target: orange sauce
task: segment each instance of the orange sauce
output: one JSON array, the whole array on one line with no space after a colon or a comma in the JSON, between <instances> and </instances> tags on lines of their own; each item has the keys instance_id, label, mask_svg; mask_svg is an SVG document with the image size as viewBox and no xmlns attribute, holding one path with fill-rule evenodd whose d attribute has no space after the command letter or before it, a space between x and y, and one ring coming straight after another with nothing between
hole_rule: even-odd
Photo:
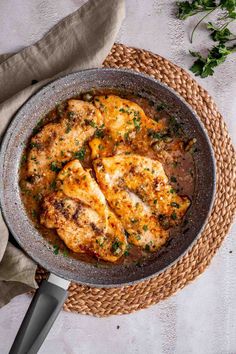
<instances>
[{"instance_id":1,"label":"orange sauce","mask_svg":"<svg viewBox=\"0 0 236 354\"><path fill-rule=\"evenodd\" d=\"M132 152L159 160L162 164L171 184L178 194L187 196L191 200L194 190L194 178L195 174L194 159L194 144L190 143L193 137L187 137L179 125L177 121L168 115L163 104L150 102L146 99L130 95L124 97L135 102L141 106L148 117L157 121L163 120L167 124L170 134L168 139L159 142L155 145L143 150L143 145L141 141L136 140L132 147ZM80 254L76 254L69 250L58 236L54 229L48 229L39 223L39 216L42 197L52 191L53 186L49 186L31 183L28 174L26 161L28 152L30 147L30 140L28 146L26 146L19 171L19 181L21 188L21 196L26 209L30 218L43 237L47 239L51 246L54 254L62 252L64 256L74 257L83 261L106 265L106 262L98 261L90 255ZM143 258L147 257L147 252L143 251L137 247L130 245L129 250L117 263L131 264L129 262L136 262ZM43 126L49 122L57 121L63 113L66 106L66 101L51 111L41 120L32 135L33 135ZM85 154L84 158L81 162L84 168L92 168L89 145L87 141L85 145ZM109 139L105 134L102 138L109 150ZM113 148L111 145L111 155ZM82 97L75 97L81 99Z\"/></svg>"}]
</instances>

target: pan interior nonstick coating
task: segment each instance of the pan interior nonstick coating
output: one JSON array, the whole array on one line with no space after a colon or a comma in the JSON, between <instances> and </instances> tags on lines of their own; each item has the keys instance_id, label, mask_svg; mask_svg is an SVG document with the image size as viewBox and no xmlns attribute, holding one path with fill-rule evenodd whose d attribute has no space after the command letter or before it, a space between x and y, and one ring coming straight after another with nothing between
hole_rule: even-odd
<instances>
[{"instance_id":1,"label":"pan interior nonstick coating","mask_svg":"<svg viewBox=\"0 0 236 354\"><path fill-rule=\"evenodd\" d=\"M25 105L19 110L9 127L2 143L0 160L1 188L0 195L3 215L13 235L22 248L38 263L50 271L60 276L77 282L94 286L109 286L129 284L157 274L177 260L183 255L197 238L205 223L212 204L215 188L215 175L214 158L208 137L201 123L193 111L177 94L161 83L144 75L125 70L107 69L91 69L72 74L55 81L45 87L29 99ZM69 98L94 89L98 90L107 88L119 92L137 94L154 102L159 100L168 106L168 113L173 115L180 119L188 136L197 138L196 147L198 152L195 156L196 177L194 197L187 216L188 224L182 228L176 236L172 238L153 256L146 260L143 264L118 265L112 266L106 265L98 266L61 255L63 254L54 255L48 243L30 221L22 203L20 195L18 171L24 146L40 118L52 109L59 103Z\"/></svg>"}]
</instances>

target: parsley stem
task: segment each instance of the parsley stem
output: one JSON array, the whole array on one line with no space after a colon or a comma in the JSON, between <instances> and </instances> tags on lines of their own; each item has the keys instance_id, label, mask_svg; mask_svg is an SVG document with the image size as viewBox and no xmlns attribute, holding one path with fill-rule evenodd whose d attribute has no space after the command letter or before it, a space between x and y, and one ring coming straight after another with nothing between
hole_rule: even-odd
<instances>
[{"instance_id":1,"label":"parsley stem","mask_svg":"<svg viewBox=\"0 0 236 354\"><path fill-rule=\"evenodd\" d=\"M236 37L235 37L233 38L232 38L228 40L227 39L227 43L233 41L235 41L236 39Z\"/></svg>"},{"instance_id":2,"label":"parsley stem","mask_svg":"<svg viewBox=\"0 0 236 354\"><path fill-rule=\"evenodd\" d=\"M231 19L230 21L224 24L223 25L221 28L221 30L226 28L229 24L235 20L236 19Z\"/></svg>"},{"instance_id":3,"label":"parsley stem","mask_svg":"<svg viewBox=\"0 0 236 354\"><path fill-rule=\"evenodd\" d=\"M213 9L207 12L207 14L202 17L195 26L192 31L190 38L190 42L193 43L193 37L196 30L200 23L209 15L219 7L218 5L217 7L216 7Z\"/></svg>"}]
</instances>

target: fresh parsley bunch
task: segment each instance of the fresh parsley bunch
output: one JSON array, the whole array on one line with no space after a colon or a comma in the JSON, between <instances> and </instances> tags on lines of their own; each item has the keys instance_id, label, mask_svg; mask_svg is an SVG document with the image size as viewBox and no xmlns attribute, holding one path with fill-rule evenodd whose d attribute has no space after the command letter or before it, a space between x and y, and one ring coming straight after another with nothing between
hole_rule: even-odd
<instances>
[{"instance_id":1,"label":"fresh parsley bunch","mask_svg":"<svg viewBox=\"0 0 236 354\"><path fill-rule=\"evenodd\" d=\"M228 55L236 51L236 44L229 46L229 42L236 41L236 36L229 30L228 25L236 19L236 0L194 0L190 2L190 1L177 2L178 8L178 18L183 19L196 15L197 13L206 12L206 13L196 25L191 33L190 40L192 42L195 31L201 22L212 12L219 8L225 12L224 17L220 19L226 21L223 25L219 27L210 22L207 24L207 28L210 32L210 35L213 40L218 43L212 49L208 50L208 54L205 58L198 52L189 51L191 55L197 58L190 69L196 75L204 78L214 73L214 68L216 67L225 61Z\"/></svg>"}]
</instances>

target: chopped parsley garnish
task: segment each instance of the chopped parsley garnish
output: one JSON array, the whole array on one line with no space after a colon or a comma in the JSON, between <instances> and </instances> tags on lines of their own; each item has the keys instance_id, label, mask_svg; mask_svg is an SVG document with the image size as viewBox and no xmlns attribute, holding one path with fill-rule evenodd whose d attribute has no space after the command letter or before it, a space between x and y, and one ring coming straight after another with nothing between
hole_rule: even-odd
<instances>
[{"instance_id":1,"label":"chopped parsley garnish","mask_svg":"<svg viewBox=\"0 0 236 354\"><path fill-rule=\"evenodd\" d=\"M146 232L148 230L148 226L147 225L143 225L143 230Z\"/></svg>"},{"instance_id":2,"label":"chopped parsley garnish","mask_svg":"<svg viewBox=\"0 0 236 354\"><path fill-rule=\"evenodd\" d=\"M132 246L129 244L128 244L124 253L124 256L129 256L130 252L129 252Z\"/></svg>"},{"instance_id":3,"label":"chopped parsley garnish","mask_svg":"<svg viewBox=\"0 0 236 354\"><path fill-rule=\"evenodd\" d=\"M172 182L176 183L177 181L176 177L175 176L171 176L170 178L171 182Z\"/></svg>"},{"instance_id":4,"label":"chopped parsley garnish","mask_svg":"<svg viewBox=\"0 0 236 354\"><path fill-rule=\"evenodd\" d=\"M145 246L145 251L149 252L150 251L150 247L147 243Z\"/></svg>"},{"instance_id":5,"label":"chopped parsley garnish","mask_svg":"<svg viewBox=\"0 0 236 354\"><path fill-rule=\"evenodd\" d=\"M50 189L55 190L56 188L56 182L54 179L50 184Z\"/></svg>"},{"instance_id":6,"label":"chopped parsley garnish","mask_svg":"<svg viewBox=\"0 0 236 354\"><path fill-rule=\"evenodd\" d=\"M58 117L62 117L64 113L64 105L61 103L57 105L57 114L60 116Z\"/></svg>"},{"instance_id":7,"label":"chopped parsley garnish","mask_svg":"<svg viewBox=\"0 0 236 354\"><path fill-rule=\"evenodd\" d=\"M40 130L41 127L43 123L43 119L41 119L37 124L35 128L33 130L33 134L37 134Z\"/></svg>"},{"instance_id":8,"label":"chopped parsley garnish","mask_svg":"<svg viewBox=\"0 0 236 354\"><path fill-rule=\"evenodd\" d=\"M173 162L173 166L175 169L178 165L178 162L176 161Z\"/></svg>"},{"instance_id":9,"label":"chopped parsley garnish","mask_svg":"<svg viewBox=\"0 0 236 354\"><path fill-rule=\"evenodd\" d=\"M106 148L101 144L99 144L98 149L100 150L104 150Z\"/></svg>"},{"instance_id":10,"label":"chopped parsley garnish","mask_svg":"<svg viewBox=\"0 0 236 354\"><path fill-rule=\"evenodd\" d=\"M33 196L34 200L36 200L38 203L42 198L42 194L40 193L38 193Z\"/></svg>"},{"instance_id":11,"label":"chopped parsley garnish","mask_svg":"<svg viewBox=\"0 0 236 354\"><path fill-rule=\"evenodd\" d=\"M169 118L169 129L172 135L178 135L180 131L181 126L179 122L177 121L175 117L173 117L173 116Z\"/></svg>"},{"instance_id":12,"label":"chopped parsley garnish","mask_svg":"<svg viewBox=\"0 0 236 354\"><path fill-rule=\"evenodd\" d=\"M53 244L53 253L56 255L58 255L59 251L59 245L55 244L54 246Z\"/></svg>"},{"instance_id":13,"label":"chopped parsley garnish","mask_svg":"<svg viewBox=\"0 0 236 354\"><path fill-rule=\"evenodd\" d=\"M67 127L65 131L66 135L67 134L71 131L71 128L68 124Z\"/></svg>"},{"instance_id":14,"label":"chopped parsley garnish","mask_svg":"<svg viewBox=\"0 0 236 354\"><path fill-rule=\"evenodd\" d=\"M155 139L160 140L165 139L166 135L167 136L166 132L157 132L152 129L148 129L147 132L148 132L148 136L152 138L153 139Z\"/></svg>"},{"instance_id":15,"label":"chopped parsley garnish","mask_svg":"<svg viewBox=\"0 0 236 354\"><path fill-rule=\"evenodd\" d=\"M75 152L74 155L75 158L80 160L84 160L86 151L85 147L82 147L79 151Z\"/></svg>"},{"instance_id":16,"label":"chopped parsley garnish","mask_svg":"<svg viewBox=\"0 0 236 354\"><path fill-rule=\"evenodd\" d=\"M31 213L33 218L36 218L37 217L37 213L35 209L33 209Z\"/></svg>"},{"instance_id":17,"label":"chopped parsley garnish","mask_svg":"<svg viewBox=\"0 0 236 354\"><path fill-rule=\"evenodd\" d=\"M100 128L99 128L95 131L94 136L98 138L103 138L105 134L104 129Z\"/></svg>"},{"instance_id":18,"label":"chopped parsley garnish","mask_svg":"<svg viewBox=\"0 0 236 354\"><path fill-rule=\"evenodd\" d=\"M171 215L171 217L174 221L175 220L177 219L177 215L174 211Z\"/></svg>"},{"instance_id":19,"label":"chopped parsley garnish","mask_svg":"<svg viewBox=\"0 0 236 354\"><path fill-rule=\"evenodd\" d=\"M21 190L23 194L30 195L32 195L32 191L22 186L21 185Z\"/></svg>"},{"instance_id":20,"label":"chopped parsley garnish","mask_svg":"<svg viewBox=\"0 0 236 354\"><path fill-rule=\"evenodd\" d=\"M170 227L170 224L167 216L163 214L159 214L158 219L160 223L160 224L163 228L164 229L166 230L167 229Z\"/></svg>"},{"instance_id":21,"label":"chopped parsley garnish","mask_svg":"<svg viewBox=\"0 0 236 354\"><path fill-rule=\"evenodd\" d=\"M176 192L175 191L172 187L170 190L171 195L172 194Z\"/></svg>"},{"instance_id":22,"label":"chopped parsley garnish","mask_svg":"<svg viewBox=\"0 0 236 354\"><path fill-rule=\"evenodd\" d=\"M127 140L129 139L129 132L126 132L124 135L124 139Z\"/></svg>"},{"instance_id":23,"label":"chopped parsley garnish","mask_svg":"<svg viewBox=\"0 0 236 354\"><path fill-rule=\"evenodd\" d=\"M156 205L157 203L157 199L154 199L153 203Z\"/></svg>"},{"instance_id":24,"label":"chopped parsley garnish","mask_svg":"<svg viewBox=\"0 0 236 354\"><path fill-rule=\"evenodd\" d=\"M140 123L141 118L140 117L138 118L134 117L133 120L134 125L137 131L139 131L141 128L141 121Z\"/></svg>"},{"instance_id":25,"label":"chopped parsley garnish","mask_svg":"<svg viewBox=\"0 0 236 354\"><path fill-rule=\"evenodd\" d=\"M113 254L119 253L120 251L120 247L122 244L122 242L121 242L117 240L113 242L112 245L111 250Z\"/></svg>"},{"instance_id":26,"label":"chopped parsley garnish","mask_svg":"<svg viewBox=\"0 0 236 354\"><path fill-rule=\"evenodd\" d=\"M67 116L70 120L71 119L75 116L75 112L69 111L71 112L67 112Z\"/></svg>"},{"instance_id":27,"label":"chopped parsley garnish","mask_svg":"<svg viewBox=\"0 0 236 354\"><path fill-rule=\"evenodd\" d=\"M126 230L124 230L126 238L127 236L127 239L130 235L128 231Z\"/></svg>"},{"instance_id":28,"label":"chopped parsley garnish","mask_svg":"<svg viewBox=\"0 0 236 354\"><path fill-rule=\"evenodd\" d=\"M96 128L97 127L96 123L92 120L85 119L85 123L91 126L92 127Z\"/></svg>"},{"instance_id":29,"label":"chopped parsley garnish","mask_svg":"<svg viewBox=\"0 0 236 354\"><path fill-rule=\"evenodd\" d=\"M26 162L27 158L26 155L23 155L21 159L21 163L22 165Z\"/></svg>"},{"instance_id":30,"label":"chopped parsley garnish","mask_svg":"<svg viewBox=\"0 0 236 354\"><path fill-rule=\"evenodd\" d=\"M63 252L63 257L68 257L68 251L65 249Z\"/></svg>"},{"instance_id":31,"label":"chopped parsley garnish","mask_svg":"<svg viewBox=\"0 0 236 354\"><path fill-rule=\"evenodd\" d=\"M141 238L142 237L138 234L135 236L136 240L140 240Z\"/></svg>"},{"instance_id":32,"label":"chopped parsley garnish","mask_svg":"<svg viewBox=\"0 0 236 354\"><path fill-rule=\"evenodd\" d=\"M166 107L167 109L167 104L163 103L161 103L157 105L156 110L159 112L165 109Z\"/></svg>"},{"instance_id":33,"label":"chopped parsley garnish","mask_svg":"<svg viewBox=\"0 0 236 354\"><path fill-rule=\"evenodd\" d=\"M103 248L104 242L105 241L102 242L101 240L97 239L96 238L96 243L102 248Z\"/></svg>"},{"instance_id":34,"label":"chopped parsley garnish","mask_svg":"<svg viewBox=\"0 0 236 354\"><path fill-rule=\"evenodd\" d=\"M30 144L30 148L38 148L36 149L40 148L40 144L35 142L31 142Z\"/></svg>"},{"instance_id":35,"label":"chopped parsley garnish","mask_svg":"<svg viewBox=\"0 0 236 354\"><path fill-rule=\"evenodd\" d=\"M60 167L56 164L58 163L54 161L52 163L51 161L50 167L51 171L58 172L60 171Z\"/></svg>"},{"instance_id":36,"label":"chopped parsley garnish","mask_svg":"<svg viewBox=\"0 0 236 354\"><path fill-rule=\"evenodd\" d=\"M171 202L170 204L171 206L176 208L180 208L180 205L179 204L175 202Z\"/></svg>"}]
</instances>

